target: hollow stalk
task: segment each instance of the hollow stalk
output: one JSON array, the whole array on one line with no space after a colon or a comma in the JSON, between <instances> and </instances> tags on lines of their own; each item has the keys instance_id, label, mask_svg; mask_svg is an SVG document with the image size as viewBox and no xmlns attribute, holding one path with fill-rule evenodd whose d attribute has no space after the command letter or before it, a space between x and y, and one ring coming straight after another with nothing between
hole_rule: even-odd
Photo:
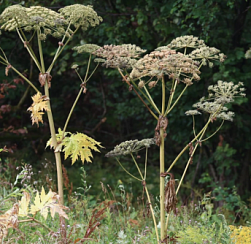
<instances>
[{"instance_id":1,"label":"hollow stalk","mask_svg":"<svg viewBox=\"0 0 251 244\"><path fill-rule=\"evenodd\" d=\"M56 161L57 175L58 191L60 198L59 200L62 205L63 205L64 200L63 197L63 181L62 168L61 157L60 152L57 152L54 150L55 159ZM50 131L52 140L52 144L55 149L57 145L57 142L55 128L52 112L50 103L50 99L47 102L48 109L47 113L49 124ZM40 72L45 73L45 69L41 41L39 38L40 31L39 29L37 33L38 35L38 43L39 53L42 71ZM44 86L45 95L49 98L50 98L49 92L49 87L47 81Z\"/></svg>"},{"instance_id":2,"label":"hollow stalk","mask_svg":"<svg viewBox=\"0 0 251 244\"><path fill-rule=\"evenodd\" d=\"M160 217L161 231L161 235L160 236L163 241L166 235L165 226L165 215L164 200L164 196L165 180L164 182L165 178L160 176ZM160 173L161 173L165 172L164 161L164 129L162 128L160 128ZM162 116L164 116L165 110L165 84L164 77L162 77Z\"/></svg>"}]
</instances>

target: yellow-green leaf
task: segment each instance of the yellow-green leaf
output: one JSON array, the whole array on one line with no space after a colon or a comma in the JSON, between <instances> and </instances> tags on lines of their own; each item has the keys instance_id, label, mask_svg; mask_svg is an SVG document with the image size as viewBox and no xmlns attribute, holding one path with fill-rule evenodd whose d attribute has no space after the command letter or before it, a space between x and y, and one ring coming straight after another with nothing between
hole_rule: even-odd
<instances>
[{"instance_id":1,"label":"yellow-green leaf","mask_svg":"<svg viewBox=\"0 0 251 244\"><path fill-rule=\"evenodd\" d=\"M91 162L92 152L91 154L91 149L95 151L99 152L97 146L102 147L99 142L98 142L84 134L80 133L73 134L69 133L70 135L69 137L65 137L62 142L62 143L64 147L63 151L65 154L65 159L69 157L70 156L72 160L72 164L74 164L77 159L80 158L84 164L85 161L90 162Z\"/></svg>"},{"instance_id":2,"label":"yellow-green leaf","mask_svg":"<svg viewBox=\"0 0 251 244\"><path fill-rule=\"evenodd\" d=\"M57 141L57 145L55 149L55 151L60 151L62 150L65 154L65 159L66 159L71 156L72 164L73 164L80 158L83 163L86 161L88 162L92 162L91 158L93 157L92 154L91 150L93 150L99 152L98 147L102 147L100 142L95 141L94 139L82 133L79 133L73 134L69 132L65 132L63 137L63 133L61 129L59 127L58 132L57 136L56 134ZM52 144L52 140L50 139L47 143L46 147L50 146L51 148L55 148Z\"/></svg>"},{"instance_id":3,"label":"yellow-green leaf","mask_svg":"<svg viewBox=\"0 0 251 244\"><path fill-rule=\"evenodd\" d=\"M41 194L39 195L38 191L37 193L33 205L31 205L30 209L30 213L32 214L36 214L38 211L46 220L48 215L48 211L50 208L51 215L54 219L54 216L56 212L60 215L68 219L68 217L64 211L63 210L68 208L58 203L58 196L54 191L53 193L50 189L46 195L44 188L42 186Z\"/></svg>"},{"instance_id":4,"label":"yellow-green leaf","mask_svg":"<svg viewBox=\"0 0 251 244\"><path fill-rule=\"evenodd\" d=\"M28 216L29 212L30 195L28 192L23 192L23 196L22 197L20 202L19 200L19 211L18 216L23 217Z\"/></svg>"}]
</instances>

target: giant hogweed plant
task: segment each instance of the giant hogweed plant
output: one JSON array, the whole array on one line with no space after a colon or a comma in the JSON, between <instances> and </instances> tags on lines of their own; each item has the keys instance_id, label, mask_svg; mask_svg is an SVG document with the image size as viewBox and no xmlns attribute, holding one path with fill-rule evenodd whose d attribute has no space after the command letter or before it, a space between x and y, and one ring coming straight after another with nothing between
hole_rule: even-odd
<instances>
[{"instance_id":1,"label":"giant hogweed plant","mask_svg":"<svg viewBox=\"0 0 251 244\"><path fill-rule=\"evenodd\" d=\"M120 165L119 156L130 154L139 172L140 178L133 175L129 172L121 165L126 172L134 178L141 181L146 190L149 204L151 210L158 243L167 241L167 233L168 221L170 212L174 210L177 202L177 195L196 150L199 146L218 132L225 121L232 121L235 114L227 109L227 104L233 102L235 97L241 96L245 96L243 86L240 82L236 84L219 80L217 84L208 86L209 97L201 97L200 101L193 105L194 109L186 112L185 114L192 116L193 124L193 139L187 143L170 165L166 165L164 157L166 132L168 125L168 117L184 94L189 87L200 81L200 76L203 66L213 67L215 62L223 62L226 56L216 48L207 46L204 41L192 36L183 36L173 40L170 44L158 48L142 57L139 57L147 51L135 45L128 44L118 45L107 45L98 48L96 45L87 44L75 48L78 53L88 52L98 57L94 61L102 63L103 66L117 69L124 81L129 86L129 91L133 91L138 97L156 121L156 127L154 130L154 138L150 139L126 141L115 147L113 151L109 152L106 156L115 156ZM158 232L155 215L151 202L147 188L146 172L147 166L147 151L151 144L156 144L159 148L160 184L160 237ZM175 184L174 177L171 171L180 158L187 151L190 153L183 173L175 190ZM133 154L143 148L146 148L145 168L144 173L142 173ZM208 113L208 117L204 126L199 129L195 129L195 115L200 115L202 112ZM208 128L215 120L222 120L221 124L210 136L206 137L206 132ZM151 89L160 89L161 107L158 107L151 94ZM178 86L184 86L179 93ZM167 181L167 175L171 177Z\"/></svg>"},{"instance_id":2,"label":"giant hogweed plant","mask_svg":"<svg viewBox=\"0 0 251 244\"><path fill-rule=\"evenodd\" d=\"M5 72L7 77L11 69L21 77L33 88L36 93L32 98L33 102L31 106L27 109L31 114L32 124L39 126L39 123L43 123L43 114L47 113L50 128L51 138L47 143L54 151L57 170L58 191L60 198L60 203L63 204L63 182L62 175L61 152L64 152L65 158L71 157L73 163L79 158L84 162L91 162L92 155L91 150L98 151L98 147L101 147L100 143L82 133L71 133L66 131L68 123L78 100L81 94L86 91L86 84L93 73L89 74L89 70L90 58L87 67L86 75L80 86L80 90L66 120L63 130L59 128L57 135L55 129L53 116L51 108L51 103L49 90L53 83L51 72L56 62L67 45L71 40L77 31L81 29L85 31L90 27L94 27L99 24L102 20L93 9L92 6L86 6L79 4L74 4L60 9L56 12L47 8L39 6L33 6L29 8L22 7L21 5L14 5L7 8L1 13L0 18L1 30L6 31L15 31L22 42L29 55L33 60L39 72L38 82L29 80L19 71L15 67L15 65L9 62L7 56L0 47L0 63L6 66ZM43 45L46 45L46 40L49 35L60 40L51 64L46 67L44 60ZM29 45L34 38L38 45ZM77 67L73 67L76 71L78 76ZM43 91L38 87L39 84L42 87Z\"/></svg>"}]
</instances>

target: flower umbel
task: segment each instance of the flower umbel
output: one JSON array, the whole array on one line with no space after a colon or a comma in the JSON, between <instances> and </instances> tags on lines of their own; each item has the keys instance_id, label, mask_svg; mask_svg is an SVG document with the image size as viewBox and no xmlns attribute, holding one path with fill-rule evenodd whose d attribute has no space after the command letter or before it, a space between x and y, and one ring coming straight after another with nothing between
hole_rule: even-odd
<instances>
[{"instance_id":1,"label":"flower umbel","mask_svg":"<svg viewBox=\"0 0 251 244\"><path fill-rule=\"evenodd\" d=\"M114 150L111 151L104 156L108 157L115 157L123 155L127 155L138 151L142 149L143 148L148 148L152 145L155 144L155 139L153 138L149 138L151 139L144 139L140 141L136 140L132 140L123 142L115 147Z\"/></svg>"},{"instance_id":2,"label":"flower umbel","mask_svg":"<svg viewBox=\"0 0 251 244\"><path fill-rule=\"evenodd\" d=\"M83 30L87 30L89 26L96 27L94 26L99 25L102 20L103 19L99 16L97 14L93 9L93 7L89 5L86 6L81 4L75 4L73 5L67 6L63 8L59 9L59 11L64 18L68 23L73 24L75 28L77 28L81 27Z\"/></svg>"},{"instance_id":3,"label":"flower umbel","mask_svg":"<svg viewBox=\"0 0 251 244\"><path fill-rule=\"evenodd\" d=\"M29 8L26 8L19 5L14 5L5 9L1 15L0 23L3 23L1 29L8 31L16 30L16 28L22 29L26 31L39 30L40 28L41 32L40 34L43 41L48 34L55 36L61 36L65 34L65 30L62 26L66 23L60 14L54 11L44 7L38 6L33 6Z\"/></svg>"},{"instance_id":4,"label":"flower umbel","mask_svg":"<svg viewBox=\"0 0 251 244\"><path fill-rule=\"evenodd\" d=\"M234 113L235 112L229 111L228 112L228 108L224 106L226 104L234 101L234 98L240 96L244 97L246 93L242 93L246 90L242 87L243 85L242 81L237 84L232 83L234 82L226 82L219 80L216 85L212 85L208 87L209 95L209 99L204 98L206 97L201 98L199 102L192 106L198 109L196 110L190 110L185 113L187 115L193 115L200 114L197 110L201 110L208 113L213 116L212 119L217 118L219 118L225 120L233 121Z\"/></svg>"},{"instance_id":5,"label":"flower umbel","mask_svg":"<svg viewBox=\"0 0 251 244\"><path fill-rule=\"evenodd\" d=\"M77 51L77 53L82 53L84 52L92 54L93 53L98 49L102 47L99 46L94 44L85 44L83 45L74 47L74 48L72 49Z\"/></svg>"},{"instance_id":6,"label":"flower umbel","mask_svg":"<svg viewBox=\"0 0 251 244\"><path fill-rule=\"evenodd\" d=\"M185 35L187 36L182 36L175 39L169 44L167 46L163 46L156 49L157 50L173 49L178 50L176 49L187 48L198 48L206 46L203 40L199 40L199 38L191 35Z\"/></svg>"},{"instance_id":7,"label":"flower umbel","mask_svg":"<svg viewBox=\"0 0 251 244\"><path fill-rule=\"evenodd\" d=\"M103 66L114 68L131 69L137 61L137 59L140 55L146 51L135 45L129 44L125 44L121 45L106 45L100 48L93 52L93 54L97 56L102 58Z\"/></svg>"},{"instance_id":8,"label":"flower umbel","mask_svg":"<svg viewBox=\"0 0 251 244\"><path fill-rule=\"evenodd\" d=\"M164 75L168 75L170 79L176 79L179 81L187 81L188 78L198 80L200 79L199 75L200 73L197 62L188 57L181 53L176 53L176 51L168 49L168 50L154 51L146 55L142 58L136 63L129 77L133 79L137 78L138 79L146 76L153 77L157 77L158 80ZM184 79L181 78L184 77Z\"/></svg>"},{"instance_id":9,"label":"flower umbel","mask_svg":"<svg viewBox=\"0 0 251 244\"><path fill-rule=\"evenodd\" d=\"M208 62L209 67L213 67L213 63L210 61L216 60L220 60L218 61L222 62L225 60L226 56L222 53L219 52L221 51L213 47L212 47L205 46L201 47L192 51L188 56L193 59L196 60L201 60L202 65L207 65Z\"/></svg>"},{"instance_id":10,"label":"flower umbel","mask_svg":"<svg viewBox=\"0 0 251 244\"><path fill-rule=\"evenodd\" d=\"M242 93L246 90L242 87L244 83L240 82L237 84L232 83L234 82L226 82L219 80L216 85L210 85L208 88L209 93L209 97L212 98L212 96L215 100L217 102L221 104L229 103L234 101L234 97L240 96L244 97L246 93Z\"/></svg>"}]
</instances>

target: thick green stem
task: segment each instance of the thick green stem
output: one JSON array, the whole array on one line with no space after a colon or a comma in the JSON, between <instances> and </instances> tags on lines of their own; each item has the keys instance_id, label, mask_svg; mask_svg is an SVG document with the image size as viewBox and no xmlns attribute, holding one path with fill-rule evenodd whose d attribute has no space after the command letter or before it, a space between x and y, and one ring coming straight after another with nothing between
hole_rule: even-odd
<instances>
[{"instance_id":1,"label":"thick green stem","mask_svg":"<svg viewBox=\"0 0 251 244\"><path fill-rule=\"evenodd\" d=\"M165 217L164 198L165 181L164 177L160 176L160 214L161 232L161 240L164 240L165 236L166 238L165 221ZM160 174L165 172L165 168L164 153L164 134L165 132L163 128L160 128L160 170ZM162 79L162 116L164 116L165 108L165 85L164 76Z\"/></svg>"},{"instance_id":2,"label":"thick green stem","mask_svg":"<svg viewBox=\"0 0 251 244\"><path fill-rule=\"evenodd\" d=\"M165 228L165 216L164 199L164 195L165 181L164 177L161 177L160 175L160 214L161 232L161 239L162 241L165 237L166 235L165 231L166 233L164 226ZM160 174L164 172L165 172L164 161L164 129L162 128L160 128L160 136L161 140L160 147Z\"/></svg>"},{"instance_id":3,"label":"thick green stem","mask_svg":"<svg viewBox=\"0 0 251 244\"><path fill-rule=\"evenodd\" d=\"M46 82L44 86L45 95L49 98L49 99L47 103L48 109L47 113L52 141L53 148L55 149L57 145L57 142L55 128L50 101L49 89L48 82ZM55 159L56 161L57 175L58 191L60 198L60 202L63 206L64 201L63 194L63 181L62 168L61 157L60 152L54 150ZM38 35L38 42L39 52L41 63L42 70L40 71L43 73L45 73L45 69L43 57L43 53L42 48L41 41L39 38L39 32Z\"/></svg>"},{"instance_id":4,"label":"thick green stem","mask_svg":"<svg viewBox=\"0 0 251 244\"><path fill-rule=\"evenodd\" d=\"M57 152L54 150L55 159L56 161L57 175L58 191L60 198L60 202L63 206L64 201L63 196L63 181L62 168L61 157L60 152ZM50 131L52 140L52 144L54 148L55 149L57 145L57 142L55 129L53 117L50 104L50 99L47 104L48 108L47 114L48 118ZM45 94L49 99L49 90L47 82L44 87L45 93Z\"/></svg>"}]
</instances>

